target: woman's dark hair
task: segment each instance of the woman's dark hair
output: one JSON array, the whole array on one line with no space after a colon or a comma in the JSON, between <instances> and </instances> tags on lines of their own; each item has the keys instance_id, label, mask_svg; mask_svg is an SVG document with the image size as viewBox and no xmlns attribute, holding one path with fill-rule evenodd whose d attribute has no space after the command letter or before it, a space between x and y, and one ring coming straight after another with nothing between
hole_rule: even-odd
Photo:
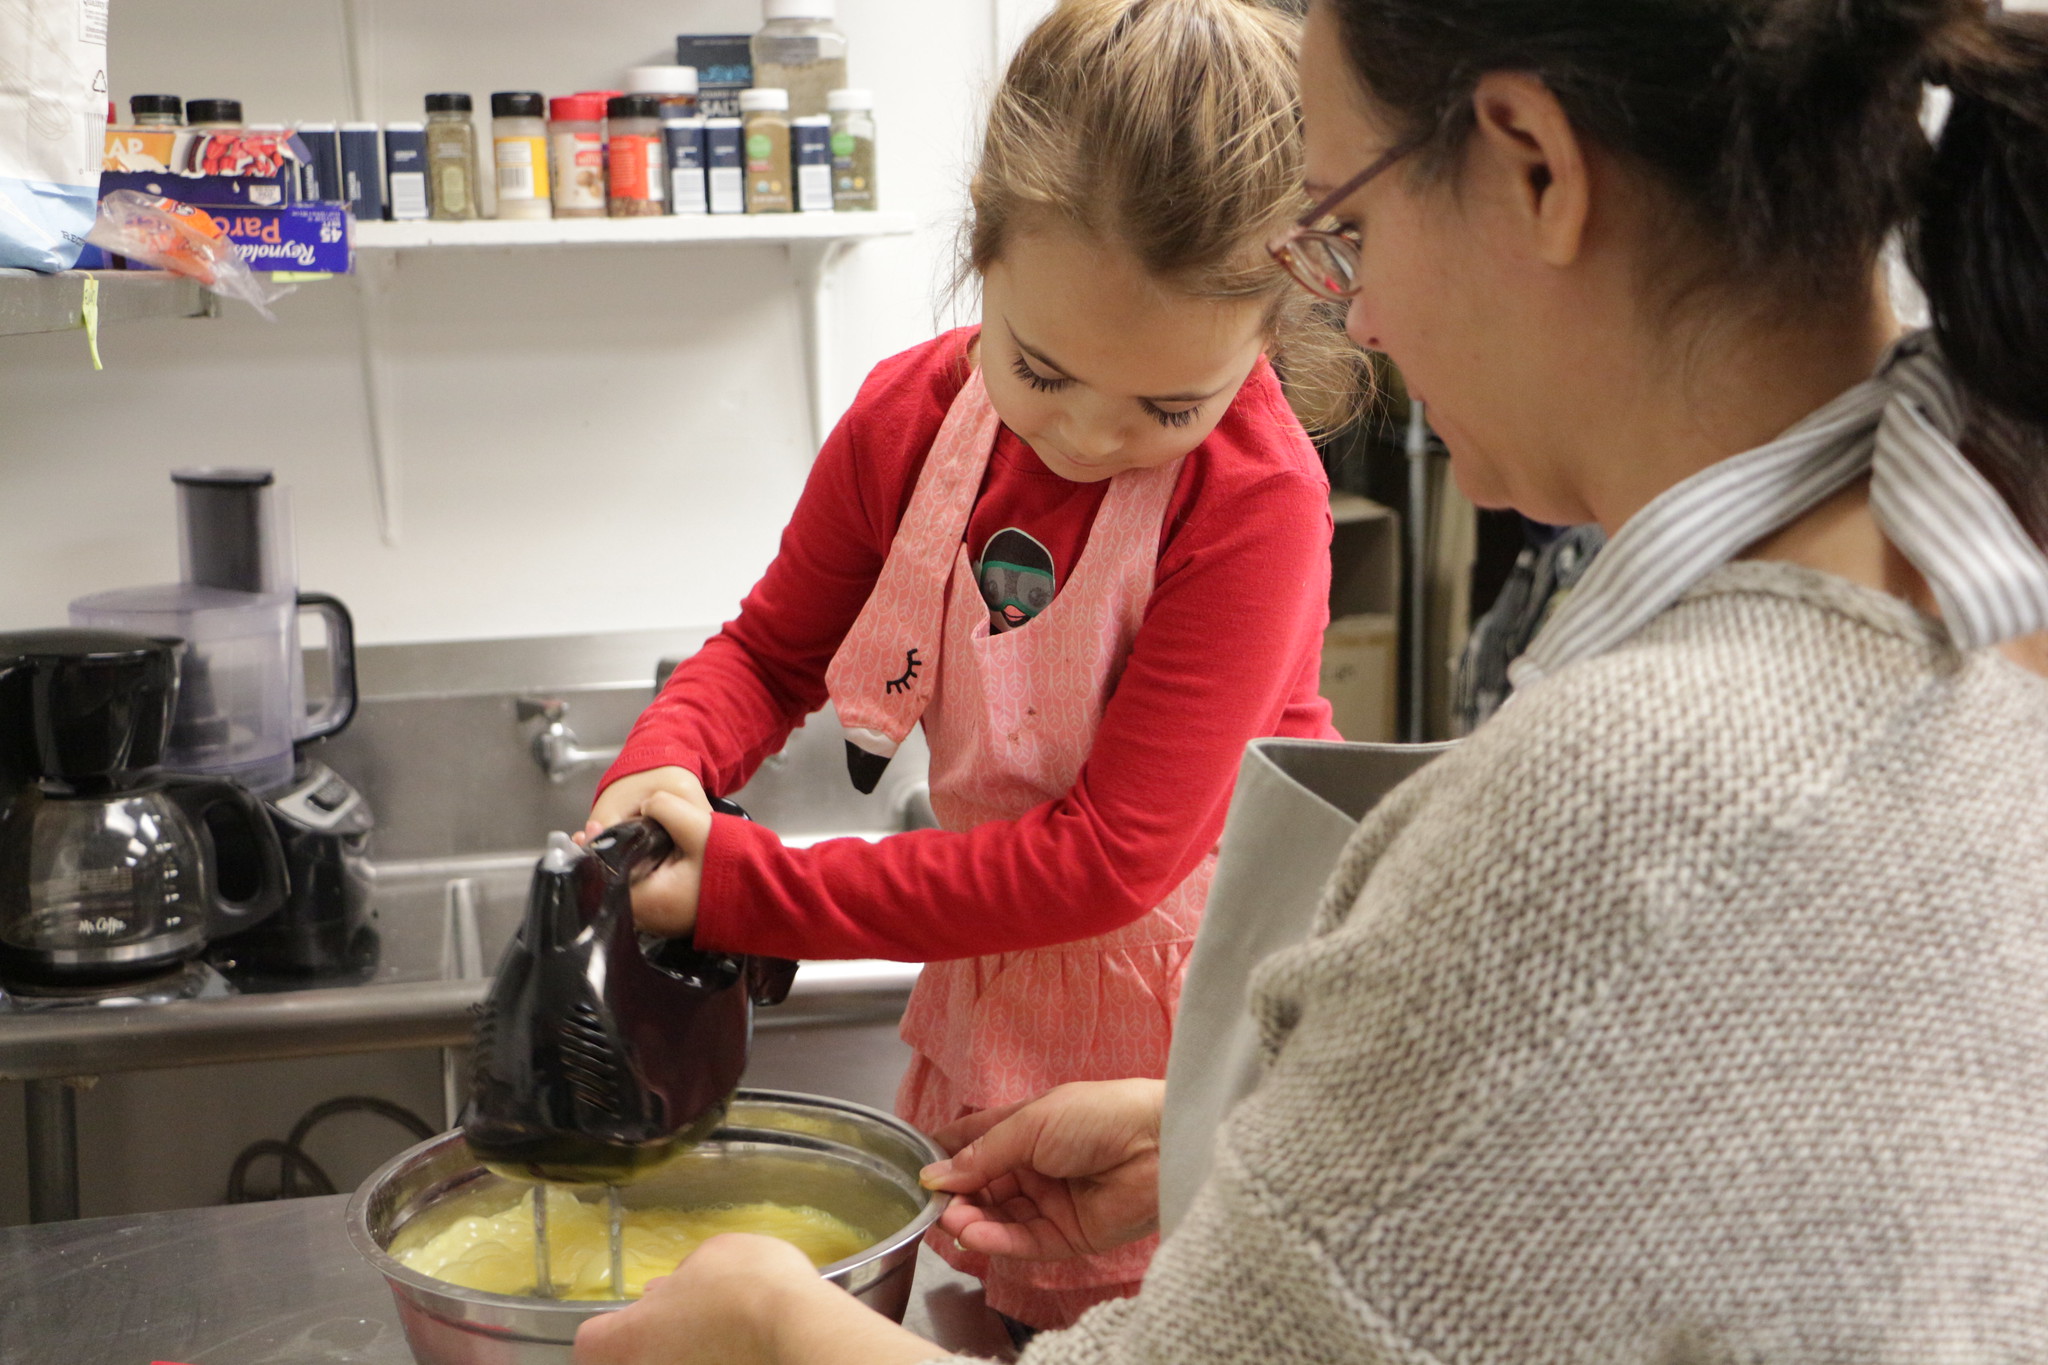
<instances>
[{"instance_id":1,"label":"woman's dark hair","mask_svg":"<svg viewBox=\"0 0 2048 1365\"><path fill-rule=\"evenodd\" d=\"M1965 451L2009 500L2038 541L2048 537L2048 229L2048 15L2003 14L1980 0L1331 0L1349 59L1371 96L1423 149L1422 166L1446 167L1473 129L1472 93L1484 72L1523 71L1544 81L1582 134L1652 173L1723 279L1764 283L1790 304L1827 297L1868 278L1888 233L1903 227L1939 340L1973 410ZM1947 86L1954 99L1945 127L1932 147L1919 121L1924 83Z\"/></svg>"}]
</instances>

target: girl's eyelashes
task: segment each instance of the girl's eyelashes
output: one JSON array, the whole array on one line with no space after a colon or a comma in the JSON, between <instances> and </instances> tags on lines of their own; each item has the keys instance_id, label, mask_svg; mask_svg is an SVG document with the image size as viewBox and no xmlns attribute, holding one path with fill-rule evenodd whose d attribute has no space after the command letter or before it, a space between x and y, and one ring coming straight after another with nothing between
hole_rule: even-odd
<instances>
[{"instance_id":1,"label":"girl's eyelashes","mask_svg":"<svg viewBox=\"0 0 2048 1365\"><path fill-rule=\"evenodd\" d=\"M1012 370L1015 375L1033 389L1040 392L1056 392L1069 386L1073 381L1069 378L1054 379L1037 373L1020 353L1013 361Z\"/></svg>"},{"instance_id":2,"label":"girl's eyelashes","mask_svg":"<svg viewBox=\"0 0 2048 1365\"><path fill-rule=\"evenodd\" d=\"M1147 401L1144 406L1148 414L1164 426L1174 428L1186 426L1192 422L1200 410L1199 406L1176 410L1168 410L1160 408Z\"/></svg>"},{"instance_id":3,"label":"girl's eyelashes","mask_svg":"<svg viewBox=\"0 0 2048 1365\"><path fill-rule=\"evenodd\" d=\"M1048 393L1063 390L1074 382L1070 377L1052 378L1038 373L1020 352L1013 360L1011 368L1015 375L1035 391ZM1200 410L1200 405L1180 410L1166 410L1146 401L1141 400L1147 413L1162 425L1171 428L1183 427L1191 423Z\"/></svg>"}]
</instances>

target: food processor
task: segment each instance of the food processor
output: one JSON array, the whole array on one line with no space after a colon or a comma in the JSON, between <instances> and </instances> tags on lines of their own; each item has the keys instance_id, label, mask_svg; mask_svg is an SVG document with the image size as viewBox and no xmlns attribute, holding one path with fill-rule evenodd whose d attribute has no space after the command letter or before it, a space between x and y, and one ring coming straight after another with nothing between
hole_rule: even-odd
<instances>
[{"instance_id":1,"label":"food processor","mask_svg":"<svg viewBox=\"0 0 2048 1365\"><path fill-rule=\"evenodd\" d=\"M236 782L169 775L159 770L177 689L178 641L106 632L49 630L0 635L0 970L17 1002L96 1003L107 993L136 999L136 982L185 972L209 938L255 925L282 906L287 886L282 851L263 805ZM172 997L204 992L181 985L168 991Z\"/></svg>"},{"instance_id":2,"label":"food processor","mask_svg":"<svg viewBox=\"0 0 2048 1365\"><path fill-rule=\"evenodd\" d=\"M287 497L268 469L203 468L174 471L180 535L181 582L97 593L70 604L72 624L182 639L181 690L164 761L174 771L231 779L265 799L288 859L289 891L285 908L253 931L216 944L213 959L243 990L282 989L316 977L328 981L365 978L374 970L378 944L370 922L368 840L375 821L358 790L308 753L309 746L344 729L356 710L352 621L343 603L327 594L299 592ZM325 623L325 700L308 712L300 616L311 612Z\"/></svg>"}]
</instances>

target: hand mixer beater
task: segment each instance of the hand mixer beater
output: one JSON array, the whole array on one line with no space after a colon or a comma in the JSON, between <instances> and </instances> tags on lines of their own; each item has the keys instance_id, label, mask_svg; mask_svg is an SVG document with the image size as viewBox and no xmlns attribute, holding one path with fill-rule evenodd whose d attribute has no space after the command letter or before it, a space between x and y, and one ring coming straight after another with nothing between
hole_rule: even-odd
<instances>
[{"instance_id":1,"label":"hand mixer beater","mask_svg":"<svg viewBox=\"0 0 2048 1365\"><path fill-rule=\"evenodd\" d=\"M642 817L616 825L580 848L566 835L555 833L534 874L526 915L479 1010L463 1133L473 1152L498 1174L517 1180L607 1186L610 1280L614 1297L624 1297L621 1189L719 1127L746 1065L754 1006L779 1003L787 994L797 964L786 960L699 951L684 939L660 939L635 932L631 906L631 887L674 854L674 843L663 827ZM537 1295L555 1297L544 1189L533 1191ZM714 808L744 817L737 805L714 798Z\"/></svg>"}]
</instances>

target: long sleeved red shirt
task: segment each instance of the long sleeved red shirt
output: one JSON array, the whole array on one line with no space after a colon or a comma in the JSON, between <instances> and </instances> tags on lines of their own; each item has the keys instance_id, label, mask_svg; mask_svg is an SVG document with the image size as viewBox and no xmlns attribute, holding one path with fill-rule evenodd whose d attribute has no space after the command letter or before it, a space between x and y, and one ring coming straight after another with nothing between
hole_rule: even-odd
<instances>
[{"instance_id":1,"label":"long sleeved red shirt","mask_svg":"<svg viewBox=\"0 0 2048 1365\"><path fill-rule=\"evenodd\" d=\"M939 960L1042 947L1100 935L1140 918L1193 870L1218 840L1244 744L1264 735L1337 739L1318 689L1319 652L1327 617L1330 527L1327 477L1266 362L1260 362L1213 433L1186 458L1162 528L1154 588L1130 656L1074 788L1015 819L960 832L932 830L789 849L769 829L719 815L706 853L695 937L700 946L792 957ZM669 764L695 772L710 792L735 791L827 697L825 670L874 586L931 444L965 378L974 330L962 328L881 363L823 447L773 562L724 630L682 665L639 720L606 780ZM1019 437L1001 428L967 539L976 563L1011 553L1020 529L1044 551L1058 583L1076 557L1108 483L1074 484L1049 472Z\"/></svg>"}]
</instances>

